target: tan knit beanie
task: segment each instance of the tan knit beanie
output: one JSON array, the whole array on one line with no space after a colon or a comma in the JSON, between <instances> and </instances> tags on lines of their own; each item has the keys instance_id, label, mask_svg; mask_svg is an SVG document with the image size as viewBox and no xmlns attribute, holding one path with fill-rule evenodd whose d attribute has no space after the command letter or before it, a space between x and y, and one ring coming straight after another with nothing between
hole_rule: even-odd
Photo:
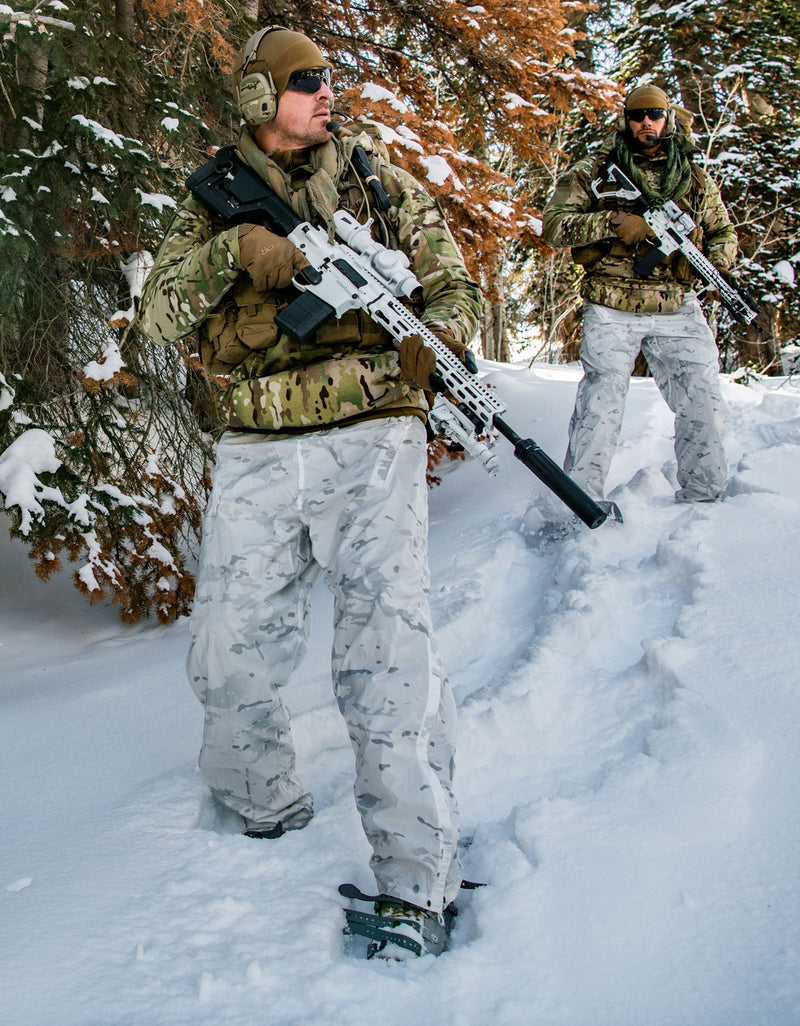
<instances>
[{"instance_id":1,"label":"tan knit beanie","mask_svg":"<svg viewBox=\"0 0 800 1026\"><path fill-rule=\"evenodd\" d=\"M296 71L313 68L332 68L330 62L325 59L317 46L305 35L291 30L279 28L265 33L258 44L255 54L251 55L246 68L242 67L259 32L250 37L237 59L233 71L233 86L234 96L238 99L239 86L244 74L258 73L271 75L279 99L285 90L290 75Z\"/></svg>"},{"instance_id":2,"label":"tan knit beanie","mask_svg":"<svg viewBox=\"0 0 800 1026\"><path fill-rule=\"evenodd\" d=\"M651 83L634 88L626 97L624 107L625 111L638 110L646 108L662 108L666 110L670 110L670 102L665 91Z\"/></svg>"}]
</instances>

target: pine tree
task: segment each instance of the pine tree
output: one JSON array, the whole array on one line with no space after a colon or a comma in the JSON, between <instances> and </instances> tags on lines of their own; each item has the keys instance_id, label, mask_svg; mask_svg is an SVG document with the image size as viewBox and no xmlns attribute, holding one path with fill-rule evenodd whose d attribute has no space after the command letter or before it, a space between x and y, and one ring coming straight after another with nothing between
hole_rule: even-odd
<instances>
[{"instance_id":1,"label":"pine tree","mask_svg":"<svg viewBox=\"0 0 800 1026\"><path fill-rule=\"evenodd\" d=\"M185 399L188 353L151 351L133 329L135 303L147 268L147 253L155 247L180 187L183 164L192 162L228 126L210 119L233 117L220 64L230 59L229 25L198 0L168 5L161 0L42 4L0 15L9 28L3 46L0 147L0 479L15 531L27 541L38 571L44 578L60 567L63 555L76 562L75 583L90 599L113 598L128 621L154 610L165 622L186 611L193 591L189 552L199 529L209 448ZM196 102L186 103L189 82Z\"/></svg>"},{"instance_id":2,"label":"pine tree","mask_svg":"<svg viewBox=\"0 0 800 1026\"><path fill-rule=\"evenodd\" d=\"M794 285L794 268L800 256L800 156L796 144L800 83L798 79L798 15L784 0L767 0L755 7L740 0L716 0L700 5L687 0L664 8L652 3L636 3L634 25L620 36L621 72L627 79L648 75L663 83L677 101L694 114L693 128L705 167L720 184L723 197L738 230L740 245L739 275L764 306L764 316L758 319L764 333L732 327L726 315L721 319L720 345L728 370L743 361L780 374L779 348L796 337L800 307Z\"/></svg>"},{"instance_id":3,"label":"pine tree","mask_svg":"<svg viewBox=\"0 0 800 1026\"><path fill-rule=\"evenodd\" d=\"M0 7L0 22L9 27L2 48L0 143L0 485L17 533L27 540L39 573L47 577L66 557L76 562L75 583L93 600L112 597L128 621L154 610L165 622L188 609L192 590L191 557L199 526L212 450L215 386L200 369L191 339L177 349L156 352L137 332L135 310L144 275L189 171L238 134L227 74L234 53L257 26L280 22L311 35L334 62L342 109L381 122L392 158L413 173L441 201L470 268L487 293L486 353L505 357L504 301L510 246L539 247L537 211L519 168L549 161L553 134L575 102L593 116L614 100L606 79L580 70L572 53L575 35L566 19L585 6L544 0L537 9L490 0L483 4L455 2L376 3L358 8L347 0L322 0L315 4L230 4L225 0L73 0L69 3L20 0L16 10Z\"/></svg>"}]
</instances>

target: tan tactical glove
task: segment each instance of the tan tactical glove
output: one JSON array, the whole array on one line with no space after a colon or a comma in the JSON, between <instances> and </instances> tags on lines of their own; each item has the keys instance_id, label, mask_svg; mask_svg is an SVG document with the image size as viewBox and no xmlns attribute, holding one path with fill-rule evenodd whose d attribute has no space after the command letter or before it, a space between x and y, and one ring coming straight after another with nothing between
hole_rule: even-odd
<instances>
[{"instance_id":1,"label":"tan tactical glove","mask_svg":"<svg viewBox=\"0 0 800 1026\"><path fill-rule=\"evenodd\" d=\"M436 353L426 345L420 335L411 335L401 341L400 348L401 380L414 382L426 391L433 392L442 390L444 383L440 380L431 382L431 375L436 375ZM470 373L477 373L478 367L473 353L466 345L458 341L450 328L441 325L429 326L430 331L442 342L463 362Z\"/></svg>"},{"instance_id":2,"label":"tan tactical glove","mask_svg":"<svg viewBox=\"0 0 800 1026\"><path fill-rule=\"evenodd\" d=\"M467 351L467 346L456 340L455 335L449 327L436 325L428 329L441 341L463 362Z\"/></svg>"},{"instance_id":3,"label":"tan tactical glove","mask_svg":"<svg viewBox=\"0 0 800 1026\"><path fill-rule=\"evenodd\" d=\"M616 234L625 245L631 246L644 240L650 232L649 227L643 217L629 213L619 212L611 219Z\"/></svg>"},{"instance_id":4,"label":"tan tactical glove","mask_svg":"<svg viewBox=\"0 0 800 1026\"><path fill-rule=\"evenodd\" d=\"M262 226L253 224L242 224L238 230L240 258L240 266L249 273L255 288L259 291L265 292L288 287L291 283L294 273L309 265L309 262L302 252L289 240L271 232Z\"/></svg>"},{"instance_id":5,"label":"tan tactical glove","mask_svg":"<svg viewBox=\"0 0 800 1026\"><path fill-rule=\"evenodd\" d=\"M401 341L399 351L401 380L412 383L426 391L431 392L435 390L431 383L431 376L436 370L436 354L430 347L426 346L420 335L414 334L405 338Z\"/></svg>"}]
</instances>

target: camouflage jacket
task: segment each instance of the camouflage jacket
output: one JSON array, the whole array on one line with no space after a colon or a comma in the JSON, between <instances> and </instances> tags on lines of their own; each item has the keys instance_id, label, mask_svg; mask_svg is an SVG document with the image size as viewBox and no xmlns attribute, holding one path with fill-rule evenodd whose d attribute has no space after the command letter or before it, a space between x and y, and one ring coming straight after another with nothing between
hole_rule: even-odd
<instances>
[{"instance_id":1,"label":"camouflage jacket","mask_svg":"<svg viewBox=\"0 0 800 1026\"><path fill-rule=\"evenodd\" d=\"M617 236L611 219L619 211L638 212L635 202L614 199L598 200L591 191L591 183L601 170L613 147L615 137L613 133L604 142L598 154L578 162L558 180L554 193L543 211L543 238L552 247L571 247L573 259L584 268L580 292L583 298L608 307L635 312L670 312L680 307L686 291L692 289L696 280L691 267L682 255L674 254L664 260L646 280L634 275L634 265L648 248L646 243L626 247ZM736 253L736 234L715 184L701 168L692 164L690 192L677 205L689 211L697 226L690 238L716 267L726 271L732 266ZM642 176L654 186L659 187L663 178L665 159L657 153L653 158L642 155L635 158Z\"/></svg>"},{"instance_id":2,"label":"camouflage jacket","mask_svg":"<svg viewBox=\"0 0 800 1026\"><path fill-rule=\"evenodd\" d=\"M143 330L157 344L171 344L196 330L203 364L210 373L226 378L221 404L230 427L274 431L309 430L368 417L403 414L425 417L427 403L423 392L400 379L398 354L392 337L361 311L351 311L320 328L312 338L300 344L281 332L274 323L275 314L300 294L293 286L266 294L257 291L239 262L238 228L227 226L191 195L178 208L144 287L139 319ZM374 125L361 125L343 141L337 138L311 150L268 158L245 130L238 143L240 156L304 219L331 226L335 209L347 209L363 222L368 218L364 190L347 161L354 144L366 150L393 205L385 216L390 233L389 245L405 252L422 287L422 301L414 311L428 327L449 326L458 342L468 344L478 327L481 305L480 289L472 282L438 205L409 174L390 164Z\"/></svg>"}]
</instances>

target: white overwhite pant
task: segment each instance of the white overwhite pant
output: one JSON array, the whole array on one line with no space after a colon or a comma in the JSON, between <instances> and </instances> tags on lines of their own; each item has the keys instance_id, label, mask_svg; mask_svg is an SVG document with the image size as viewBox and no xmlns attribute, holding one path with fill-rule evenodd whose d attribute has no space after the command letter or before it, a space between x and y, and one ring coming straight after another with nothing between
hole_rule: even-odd
<instances>
[{"instance_id":1,"label":"white overwhite pant","mask_svg":"<svg viewBox=\"0 0 800 1026\"><path fill-rule=\"evenodd\" d=\"M728 470L722 439L728 416L719 383L719 352L696 297L689 293L680 309L672 313L632 313L584 301L583 337L580 354L584 369L569 427L569 445L563 469L595 498L602 499L605 482L618 440L631 375L638 352L642 350L657 386L675 415L675 452L677 461L678 501L713 501L724 495Z\"/></svg>"},{"instance_id":2,"label":"white overwhite pant","mask_svg":"<svg viewBox=\"0 0 800 1026\"><path fill-rule=\"evenodd\" d=\"M320 570L334 597L333 686L356 755L356 801L373 854L371 863L380 892L438 911L456 896L461 878L457 855L457 814L452 790L455 705L434 646L428 600L426 448L424 425L414 417L378 420L289 438L252 440L252 436L228 433L219 444L213 489L205 521L188 663L189 680L206 708L200 767L215 796L253 823L299 825L312 814L312 800L297 778L290 720L280 696L305 654L309 632L310 589Z\"/></svg>"}]
</instances>

